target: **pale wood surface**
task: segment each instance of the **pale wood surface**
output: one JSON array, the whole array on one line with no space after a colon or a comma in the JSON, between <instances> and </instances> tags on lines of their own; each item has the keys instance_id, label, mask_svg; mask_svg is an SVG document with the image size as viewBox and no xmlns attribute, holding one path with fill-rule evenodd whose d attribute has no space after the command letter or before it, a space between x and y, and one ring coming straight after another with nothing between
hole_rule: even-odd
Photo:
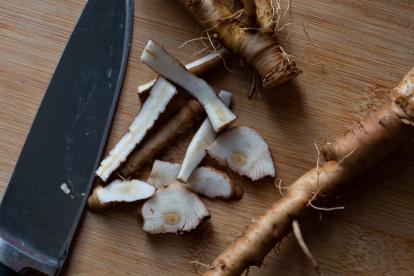
<instances>
[{"instance_id":1,"label":"pale wood surface","mask_svg":"<svg viewBox=\"0 0 414 276\"><path fill-rule=\"evenodd\" d=\"M263 135L270 145L276 162L278 175L287 184L315 165L317 155L314 146L315 140L319 145L339 134L386 99L388 89L394 86L414 63L414 2L407 0L334 1L330 0L293 0L287 21L296 23L282 32L280 41L285 50L294 56L304 73L294 81L252 101L247 100L246 96L250 83L250 75L236 61L231 64L232 74L223 69L209 78L217 89L226 89L234 93L234 110L239 116L238 124L252 126ZM345 211L317 214L309 219L302 229L309 246L319 261L325 275L414 275L414 161L414 143L400 150L374 170L355 181L353 188L347 190L332 204L346 206ZM164 235L151 237L141 230L141 221L136 219L134 206L120 207L102 214L86 213L64 274L71 275L189 275L204 272L204 267L189 263L194 260L209 263L237 236L250 221L280 196L271 179L252 183L240 178L234 178L243 184L246 196L239 202L229 203L218 201L205 200L212 213L212 219L187 236ZM86 0L32 0L0 0L0 194L4 192L32 121L55 66ZM126 130L139 108L136 86L151 79L153 72L140 62L138 57L147 39L151 37L163 45L184 63L193 59L192 54L203 47L196 42L177 51L181 43L198 35L199 27L187 12L176 1L160 0L135 0L135 12L132 48L122 93L107 148L110 149ZM277 255L270 252L261 269L251 268L250 275L309 275L313 271L293 237L283 242ZM190 137L186 136L169 149L161 159L180 162Z\"/></svg>"}]
</instances>

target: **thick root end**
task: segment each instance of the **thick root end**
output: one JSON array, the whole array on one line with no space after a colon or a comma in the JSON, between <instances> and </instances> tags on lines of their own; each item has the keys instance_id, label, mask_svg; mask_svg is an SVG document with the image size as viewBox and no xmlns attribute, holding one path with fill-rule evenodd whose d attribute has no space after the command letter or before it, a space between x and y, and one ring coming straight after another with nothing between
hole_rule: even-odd
<instances>
[{"instance_id":1,"label":"thick root end","mask_svg":"<svg viewBox=\"0 0 414 276\"><path fill-rule=\"evenodd\" d=\"M278 86L291 79L301 74L301 70L296 67L296 63L294 61L288 60L287 56L283 52L275 50L275 47L271 47L264 51L259 54L254 61L254 65L262 81L262 86L265 88L272 88Z\"/></svg>"},{"instance_id":2,"label":"thick root end","mask_svg":"<svg viewBox=\"0 0 414 276\"><path fill-rule=\"evenodd\" d=\"M400 117L403 122L407 124L414 125L414 67L405 77L399 85L399 86L395 88L392 92L393 109L396 114Z\"/></svg>"}]
</instances>

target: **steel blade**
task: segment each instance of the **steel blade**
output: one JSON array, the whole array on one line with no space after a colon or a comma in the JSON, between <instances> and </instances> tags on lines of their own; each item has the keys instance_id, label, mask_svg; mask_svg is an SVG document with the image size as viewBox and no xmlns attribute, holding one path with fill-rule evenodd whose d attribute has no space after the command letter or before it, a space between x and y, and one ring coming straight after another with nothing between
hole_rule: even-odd
<instances>
[{"instance_id":1,"label":"steel blade","mask_svg":"<svg viewBox=\"0 0 414 276\"><path fill-rule=\"evenodd\" d=\"M121 86L126 65L130 41L133 16L133 0L89 0L85 7L67 44L44 96L13 173L0 207L0 262L19 272L31 268L50 275L56 274L62 266L83 210L104 145Z\"/></svg>"}]
</instances>

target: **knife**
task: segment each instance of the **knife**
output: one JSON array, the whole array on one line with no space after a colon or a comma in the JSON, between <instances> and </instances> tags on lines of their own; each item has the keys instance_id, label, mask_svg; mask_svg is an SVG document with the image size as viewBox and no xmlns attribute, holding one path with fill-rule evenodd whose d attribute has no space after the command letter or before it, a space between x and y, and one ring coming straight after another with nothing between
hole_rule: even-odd
<instances>
[{"instance_id":1,"label":"knife","mask_svg":"<svg viewBox=\"0 0 414 276\"><path fill-rule=\"evenodd\" d=\"M28 135L0 206L0 262L15 271L21 273L35 271L50 275L56 275L63 265L83 211L103 149L120 91L127 62L133 19L133 0L89 0L81 14L53 75ZM0 271L6 271L4 266Z\"/></svg>"}]
</instances>

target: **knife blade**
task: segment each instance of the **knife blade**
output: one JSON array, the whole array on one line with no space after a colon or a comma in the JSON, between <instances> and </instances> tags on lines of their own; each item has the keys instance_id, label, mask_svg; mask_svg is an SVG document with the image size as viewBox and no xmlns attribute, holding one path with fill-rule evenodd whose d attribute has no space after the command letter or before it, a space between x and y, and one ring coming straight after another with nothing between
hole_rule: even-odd
<instances>
[{"instance_id":1,"label":"knife blade","mask_svg":"<svg viewBox=\"0 0 414 276\"><path fill-rule=\"evenodd\" d=\"M50 275L57 274L64 262L84 208L104 146L118 98L126 66L131 36L133 16L133 0L89 0L80 16L51 79L20 155L0 206L0 262L18 272L33 270Z\"/></svg>"}]
</instances>

